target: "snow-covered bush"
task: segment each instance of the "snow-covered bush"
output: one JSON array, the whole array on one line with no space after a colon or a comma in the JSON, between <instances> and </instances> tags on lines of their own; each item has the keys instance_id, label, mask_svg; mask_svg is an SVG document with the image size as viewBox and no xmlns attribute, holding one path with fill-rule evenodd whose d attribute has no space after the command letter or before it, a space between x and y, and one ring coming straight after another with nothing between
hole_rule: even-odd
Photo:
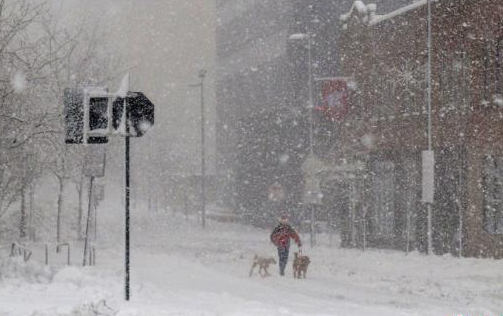
<instances>
[{"instance_id":1,"label":"snow-covered bush","mask_svg":"<svg viewBox=\"0 0 503 316\"><path fill-rule=\"evenodd\" d=\"M30 316L113 316L117 315L118 311L117 309L109 305L105 299L102 299L95 303L89 303L83 304L79 306L74 307L71 311L67 312L60 310L36 311Z\"/></svg>"},{"instance_id":2,"label":"snow-covered bush","mask_svg":"<svg viewBox=\"0 0 503 316\"><path fill-rule=\"evenodd\" d=\"M22 257L8 257L6 258L0 258L0 281L7 278L13 278L22 279L28 282L35 283L51 283L54 271L49 267L41 264L35 261L31 261L25 262Z\"/></svg>"}]
</instances>

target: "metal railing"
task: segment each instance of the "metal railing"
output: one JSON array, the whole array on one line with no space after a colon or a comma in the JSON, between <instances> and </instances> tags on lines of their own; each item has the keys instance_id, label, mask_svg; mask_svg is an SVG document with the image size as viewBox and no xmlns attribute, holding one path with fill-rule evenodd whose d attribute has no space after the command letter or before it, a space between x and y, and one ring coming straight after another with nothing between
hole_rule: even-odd
<instances>
[{"instance_id":1,"label":"metal railing","mask_svg":"<svg viewBox=\"0 0 503 316\"><path fill-rule=\"evenodd\" d=\"M33 253L31 249L28 248L24 245L15 242L11 244L11 249L10 256L13 257L18 256L22 256L24 261L27 262L30 258L32 254Z\"/></svg>"},{"instance_id":2,"label":"metal railing","mask_svg":"<svg viewBox=\"0 0 503 316\"><path fill-rule=\"evenodd\" d=\"M25 244L18 242L14 242L3 246L0 246L0 250L4 249L8 250L8 254L12 257L21 256L26 263L33 255L33 250ZM71 266L71 250L72 246L70 242L65 242L56 244L56 253L63 252L66 246L66 264ZM47 242L43 244L43 248L44 262L47 267L50 263L51 253L50 249L55 245ZM92 266L96 265L96 259L97 255L96 246L93 242L90 245L90 250L88 254L89 265Z\"/></svg>"},{"instance_id":3,"label":"metal railing","mask_svg":"<svg viewBox=\"0 0 503 316\"><path fill-rule=\"evenodd\" d=\"M67 265L71 265L71 258L70 256L71 252L71 248L70 243L66 242L68 243L61 243L57 244L56 248L56 252L59 253L61 248L66 246L67 248Z\"/></svg>"}]
</instances>

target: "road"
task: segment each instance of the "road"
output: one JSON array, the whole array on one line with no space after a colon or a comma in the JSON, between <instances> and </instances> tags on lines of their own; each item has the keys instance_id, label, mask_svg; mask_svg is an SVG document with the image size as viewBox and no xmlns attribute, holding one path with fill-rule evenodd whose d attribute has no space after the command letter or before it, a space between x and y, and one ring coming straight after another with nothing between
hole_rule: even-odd
<instances>
[{"instance_id":1,"label":"road","mask_svg":"<svg viewBox=\"0 0 503 316\"><path fill-rule=\"evenodd\" d=\"M312 262L305 280L294 280L289 270L284 278L278 275L276 266L271 269L272 277L248 276L253 254L274 255L275 251L268 241L268 231L231 224L210 223L209 228L203 232L194 221L186 222L180 218L167 219L162 215L144 221L134 229L131 268L132 295L130 302L123 302L123 267L122 244L110 236L98 252L98 267L84 269L76 267L54 269L47 283L8 278L0 283L0 316L88 315L84 311L104 299L111 308L99 315L140 316L164 315L177 316L289 315L296 316L318 315L322 316L405 315L494 315L503 309L501 295L502 291L501 261L472 259L461 260L449 257L427 257L416 253L406 256L401 252L348 250L328 246L323 241L319 247L305 250ZM34 274L26 269L23 275ZM110 229L110 235L117 233Z\"/></svg>"}]
</instances>

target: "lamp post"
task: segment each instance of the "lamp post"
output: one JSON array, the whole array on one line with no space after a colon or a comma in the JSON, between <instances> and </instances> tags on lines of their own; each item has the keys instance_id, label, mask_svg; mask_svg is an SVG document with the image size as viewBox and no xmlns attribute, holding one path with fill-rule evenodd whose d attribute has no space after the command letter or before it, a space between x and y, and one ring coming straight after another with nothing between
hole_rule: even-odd
<instances>
[{"instance_id":1,"label":"lamp post","mask_svg":"<svg viewBox=\"0 0 503 316\"><path fill-rule=\"evenodd\" d=\"M205 125L204 102L204 80L206 76L207 72L205 69L201 69L199 72L200 83L191 85L189 86L194 87L200 87L201 105L201 190L202 210L201 214L202 224L202 228L204 229L206 225L206 211L205 206L206 202L205 187L205 175L206 171L205 162Z\"/></svg>"},{"instance_id":2,"label":"lamp post","mask_svg":"<svg viewBox=\"0 0 503 316\"><path fill-rule=\"evenodd\" d=\"M314 144L313 129L313 111L314 107L313 96L313 86L312 63L312 36L308 33L297 33L289 36L289 40L294 41L307 41L308 59L308 110L309 132L309 157L314 158L314 152L313 148ZM316 202L319 197L320 192L314 192L310 190L307 194L312 198L308 202L310 205L310 244L312 248L315 244L315 206ZM313 175L307 175L310 176L315 176Z\"/></svg>"},{"instance_id":3,"label":"lamp post","mask_svg":"<svg viewBox=\"0 0 503 316\"><path fill-rule=\"evenodd\" d=\"M427 44L428 54L427 77L428 84L427 95L428 127L427 129L428 133L428 150L433 157L432 148L432 122L431 113L432 91L432 27L432 21L431 0L427 0L428 12L428 35ZM429 255L433 253L432 229L432 209L433 197L431 201L427 202L427 252ZM434 182L434 180L430 182Z\"/></svg>"},{"instance_id":4,"label":"lamp post","mask_svg":"<svg viewBox=\"0 0 503 316\"><path fill-rule=\"evenodd\" d=\"M309 131L309 148L310 154L313 154L313 147L314 143L313 132L313 110L314 106L313 97L313 86L312 81L313 83L312 66L312 40L310 34L304 33L298 33L290 35L289 40L294 41L304 40L307 41L308 59L308 109Z\"/></svg>"}]
</instances>

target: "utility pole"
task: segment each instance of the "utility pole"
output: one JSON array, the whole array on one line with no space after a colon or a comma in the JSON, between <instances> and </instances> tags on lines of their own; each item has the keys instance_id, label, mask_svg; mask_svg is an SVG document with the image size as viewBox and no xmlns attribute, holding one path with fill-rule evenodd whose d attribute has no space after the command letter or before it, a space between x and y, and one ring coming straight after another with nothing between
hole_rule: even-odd
<instances>
[{"instance_id":1,"label":"utility pole","mask_svg":"<svg viewBox=\"0 0 503 316\"><path fill-rule=\"evenodd\" d=\"M314 151L313 148L314 144L313 129L314 122L313 121L313 112L314 106L313 95L312 56L312 40L311 36L308 32L306 35L307 39L308 61L308 92L309 96L308 105L309 134L309 149L310 155L314 155ZM310 243L311 249L316 244L315 231L315 212L316 204L312 203L310 206ZM316 191L315 194L319 194Z\"/></svg>"},{"instance_id":2,"label":"utility pole","mask_svg":"<svg viewBox=\"0 0 503 316\"><path fill-rule=\"evenodd\" d=\"M313 112L314 108L313 91L313 82L312 59L312 51L313 39L311 33L307 32L308 33L299 33L290 35L288 40L297 41L307 41L308 61L308 109L309 139L309 152L308 159L315 159L314 150L314 123ZM313 248L316 242L315 233L315 220L316 204L319 204L319 197L320 193L318 188L316 191L308 192L310 196L305 202L309 206L310 214L310 244ZM312 190L314 188L308 188Z\"/></svg>"},{"instance_id":3,"label":"utility pole","mask_svg":"<svg viewBox=\"0 0 503 316\"><path fill-rule=\"evenodd\" d=\"M204 101L204 81L207 71L203 69L199 73L199 77L201 80L200 86L201 90L201 171L202 175L201 178L202 200L202 226L204 230L206 223L206 211L205 206L206 202L205 185L205 176L206 172L205 159L205 124Z\"/></svg>"},{"instance_id":4,"label":"utility pole","mask_svg":"<svg viewBox=\"0 0 503 316\"><path fill-rule=\"evenodd\" d=\"M190 87L200 87L201 107L201 198L202 208L201 212L202 226L203 230L206 226L206 204L205 181L206 168L205 163L205 122L204 99L204 80L206 76L207 72L205 69L201 69L199 72L200 83L196 84L191 84Z\"/></svg>"},{"instance_id":5,"label":"utility pole","mask_svg":"<svg viewBox=\"0 0 503 316\"><path fill-rule=\"evenodd\" d=\"M431 152L432 150L432 122L431 113L432 91L432 21L431 0L428 0L428 28L427 32L428 32L427 46L428 52L427 75L427 100L428 122L428 151ZM433 252L432 229L432 201L428 201L427 204L427 252L430 256Z\"/></svg>"}]
</instances>

